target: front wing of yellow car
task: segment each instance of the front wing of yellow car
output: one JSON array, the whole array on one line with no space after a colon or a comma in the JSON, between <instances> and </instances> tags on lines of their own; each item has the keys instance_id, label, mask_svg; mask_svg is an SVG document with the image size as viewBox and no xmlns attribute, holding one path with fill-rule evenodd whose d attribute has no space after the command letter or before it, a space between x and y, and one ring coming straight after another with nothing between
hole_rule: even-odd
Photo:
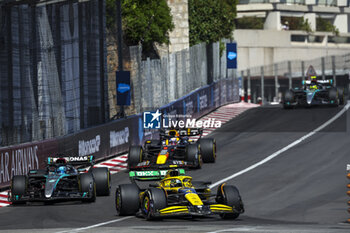
<instances>
[{"instance_id":1,"label":"front wing of yellow car","mask_svg":"<svg viewBox=\"0 0 350 233\"><path fill-rule=\"evenodd\" d=\"M196 216L206 216L219 214L236 213L241 213L241 211L237 211L232 207L222 204L211 204L213 205L189 206L173 206L167 207L156 212L154 216L176 216L180 215L183 216L187 215Z\"/></svg>"}]
</instances>

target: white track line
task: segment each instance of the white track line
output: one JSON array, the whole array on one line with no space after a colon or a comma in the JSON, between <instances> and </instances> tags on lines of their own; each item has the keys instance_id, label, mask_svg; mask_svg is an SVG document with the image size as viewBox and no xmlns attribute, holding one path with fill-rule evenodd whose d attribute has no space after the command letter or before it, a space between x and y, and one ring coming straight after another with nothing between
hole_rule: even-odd
<instances>
[{"instance_id":1,"label":"white track line","mask_svg":"<svg viewBox=\"0 0 350 233\"><path fill-rule=\"evenodd\" d=\"M264 159L259 162L252 165L245 169L233 174L232 175L220 180L209 186L211 188L217 186L222 183L232 179L245 173L252 170L261 165L271 160L279 155L284 152L297 145L308 138L312 136L316 133L320 131L332 123L342 115L348 110L350 106L350 102L348 102L341 111L340 111L334 116L323 124L314 130L302 137L292 143L281 149L270 155Z\"/></svg>"},{"instance_id":2,"label":"white track line","mask_svg":"<svg viewBox=\"0 0 350 233\"><path fill-rule=\"evenodd\" d=\"M55 232L58 233L66 233L77 232L86 230L98 227L109 224L122 221L132 218L134 218L134 216L127 216L129 217L124 217L122 218L109 221L93 225L85 227L73 229L65 231Z\"/></svg>"}]
</instances>

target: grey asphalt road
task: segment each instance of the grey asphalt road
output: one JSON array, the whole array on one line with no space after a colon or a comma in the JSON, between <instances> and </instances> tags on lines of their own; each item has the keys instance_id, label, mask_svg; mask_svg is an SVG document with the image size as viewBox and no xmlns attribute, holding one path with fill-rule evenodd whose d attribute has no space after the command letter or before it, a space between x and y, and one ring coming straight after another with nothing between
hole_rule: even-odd
<instances>
[{"instance_id":1,"label":"grey asphalt road","mask_svg":"<svg viewBox=\"0 0 350 233\"><path fill-rule=\"evenodd\" d=\"M114 201L114 195L98 198L96 202L91 204L69 203L64 203L53 205L34 204L25 206L0 208L0 231L7 232L121 232L286 232L350 232L350 225L345 222L350 216L347 210L346 181L346 164L350 162L350 141L349 128L350 116L348 112L323 130L264 164L227 182L238 187L245 204L246 212L236 220L232 221L222 220L218 217L198 218L172 218L159 221L147 221L141 218L131 217L127 218L116 216ZM215 182L240 171L256 163L293 142L319 126L335 115L342 108L321 108L284 110L277 106L271 106L248 110L210 135L217 140L218 156L216 164L206 164L199 170L187 172L196 180L208 180ZM116 185L129 182L126 171L112 176L113 195Z\"/></svg>"}]
</instances>

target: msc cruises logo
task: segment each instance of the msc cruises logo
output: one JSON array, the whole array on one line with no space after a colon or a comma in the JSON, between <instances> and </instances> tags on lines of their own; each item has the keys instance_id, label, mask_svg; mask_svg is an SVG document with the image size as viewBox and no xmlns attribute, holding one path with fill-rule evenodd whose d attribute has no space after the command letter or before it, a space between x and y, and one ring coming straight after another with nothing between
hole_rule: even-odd
<instances>
[{"instance_id":1,"label":"msc cruises logo","mask_svg":"<svg viewBox=\"0 0 350 233\"><path fill-rule=\"evenodd\" d=\"M144 128L147 129L159 129L161 126L161 114L158 109L156 112L144 112L143 115Z\"/></svg>"}]
</instances>

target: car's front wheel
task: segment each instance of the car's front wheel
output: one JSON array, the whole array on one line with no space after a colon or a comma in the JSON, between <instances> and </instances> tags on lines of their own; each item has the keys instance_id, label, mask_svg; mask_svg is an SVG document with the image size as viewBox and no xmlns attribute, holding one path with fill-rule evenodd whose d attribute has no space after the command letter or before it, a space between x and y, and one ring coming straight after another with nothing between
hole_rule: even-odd
<instances>
[{"instance_id":1,"label":"car's front wheel","mask_svg":"<svg viewBox=\"0 0 350 233\"><path fill-rule=\"evenodd\" d=\"M239 217L240 213L244 211L243 203L240 195L238 190L235 186L222 184L218 187L216 201L221 204L224 204L233 208L235 212L236 213L230 213L220 214L221 218L226 219L235 219Z\"/></svg>"},{"instance_id":2,"label":"car's front wheel","mask_svg":"<svg viewBox=\"0 0 350 233\"><path fill-rule=\"evenodd\" d=\"M11 186L12 204L14 205L21 204L25 204L25 202L20 200L21 196L26 194L27 190L27 177L24 175L17 175L12 178Z\"/></svg>"},{"instance_id":3,"label":"car's front wheel","mask_svg":"<svg viewBox=\"0 0 350 233\"><path fill-rule=\"evenodd\" d=\"M83 199L83 202L94 202L96 199L96 184L93 177L92 173L84 173L80 175L80 191L83 193L87 193L85 194L89 195L89 198Z\"/></svg>"},{"instance_id":4,"label":"car's front wheel","mask_svg":"<svg viewBox=\"0 0 350 233\"><path fill-rule=\"evenodd\" d=\"M117 214L121 216L134 215L138 212L139 208L139 189L137 185L135 184L120 184L116 189L115 198L115 202Z\"/></svg>"},{"instance_id":5,"label":"car's front wheel","mask_svg":"<svg viewBox=\"0 0 350 233\"><path fill-rule=\"evenodd\" d=\"M142 213L147 220L150 220L155 218L155 213L160 210L167 207L167 198L164 190L162 189L155 188L151 188L149 189L148 189L143 197L141 208Z\"/></svg>"}]
</instances>

